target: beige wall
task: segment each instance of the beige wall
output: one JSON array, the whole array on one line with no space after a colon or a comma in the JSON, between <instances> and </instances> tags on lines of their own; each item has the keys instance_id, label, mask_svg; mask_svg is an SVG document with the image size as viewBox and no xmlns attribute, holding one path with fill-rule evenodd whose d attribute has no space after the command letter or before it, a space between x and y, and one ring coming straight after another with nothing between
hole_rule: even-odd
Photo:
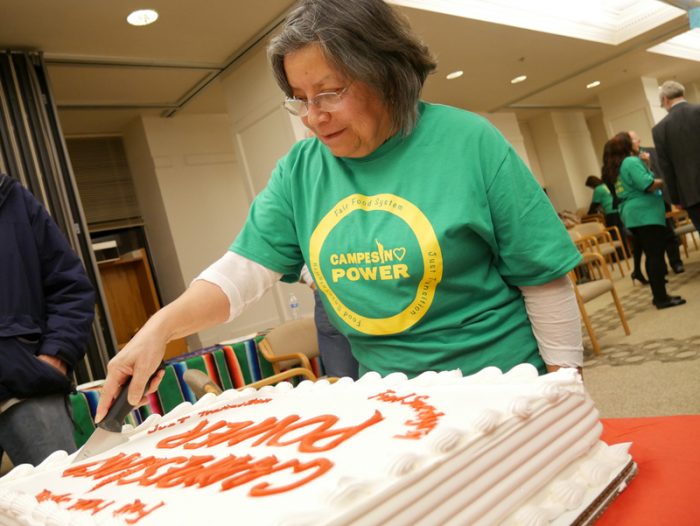
<instances>
[{"instance_id":1,"label":"beige wall","mask_svg":"<svg viewBox=\"0 0 700 526\"><path fill-rule=\"evenodd\" d=\"M568 210L573 212L580 208L587 207L590 201L590 193L584 185L586 176L599 173L599 166L591 135L584 115L580 112L548 112L533 119L529 124L533 142L536 149L546 189L555 209L559 211Z\"/></svg>"},{"instance_id":2,"label":"beige wall","mask_svg":"<svg viewBox=\"0 0 700 526\"><path fill-rule=\"evenodd\" d=\"M651 135L651 129L657 120L664 116L659 114L658 90L654 93L652 82L648 79L637 78L629 82L603 91L598 96L600 102L607 135L612 138L617 132L633 130L637 132L643 144L648 145L654 144Z\"/></svg>"},{"instance_id":3,"label":"beige wall","mask_svg":"<svg viewBox=\"0 0 700 526\"><path fill-rule=\"evenodd\" d=\"M597 114L590 117L586 120L588 128L590 132L596 159L599 167L602 166L602 161L604 146L608 139L609 138L607 134L602 114ZM595 175L599 175L596 172Z\"/></svg>"},{"instance_id":4,"label":"beige wall","mask_svg":"<svg viewBox=\"0 0 700 526\"><path fill-rule=\"evenodd\" d=\"M545 187L545 183L539 158L539 154L537 150L530 125L528 122L520 122L519 125L523 138L525 147L528 154L529 166L533 174L541 186Z\"/></svg>"},{"instance_id":5,"label":"beige wall","mask_svg":"<svg viewBox=\"0 0 700 526\"><path fill-rule=\"evenodd\" d=\"M125 136L126 147L139 201L147 227L147 233L164 302L168 303L181 294L195 276L225 252L246 217L249 202L248 193L235 154L228 115L190 115L182 114L170 119L143 118L129 127ZM221 327L203 332L188 339L189 346L194 349L215 343L240 329L228 324Z\"/></svg>"},{"instance_id":6,"label":"beige wall","mask_svg":"<svg viewBox=\"0 0 700 526\"><path fill-rule=\"evenodd\" d=\"M152 262L156 270L160 292L165 303L170 302L184 290L184 282L168 218L167 205L164 201L153 158L151 154L143 121L139 118L129 126L124 135L124 143L137 197L142 214L151 251Z\"/></svg>"},{"instance_id":7,"label":"beige wall","mask_svg":"<svg viewBox=\"0 0 700 526\"><path fill-rule=\"evenodd\" d=\"M696 81L698 82L693 82L685 85L686 90L685 95L686 99L691 103L700 104L700 81Z\"/></svg>"},{"instance_id":8,"label":"beige wall","mask_svg":"<svg viewBox=\"0 0 700 526\"><path fill-rule=\"evenodd\" d=\"M526 147L525 140L515 114L506 112L501 112L497 113L485 113L481 115L490 121L503 135L513 147L516 152L527 165L531 166L527 148Z\"/></svg>"},{"instance_id":9,"label":"beige wall","mask_svg":"<svg viewBox=\"0 0 700 526\"><path fill-rule=\"evenodd\" d=\"M265 49L261 47L250 55L240 66L223 78L224 95L231 121L230 133L233 138L237 155L241 160L242 174L249 189L249 203L265 186L277 162L297 140L303 137L303 127L282 108L283 94L275 82L268 64ZM289 284L279 282L254 305L250 306L244 315L249 320L248 327L260 328L274 326L289 318L289 295L293 293L298 298L302 316L312 316L314 304L313 294L308 286L301 284Z\"/></svg>"}]
</instances>

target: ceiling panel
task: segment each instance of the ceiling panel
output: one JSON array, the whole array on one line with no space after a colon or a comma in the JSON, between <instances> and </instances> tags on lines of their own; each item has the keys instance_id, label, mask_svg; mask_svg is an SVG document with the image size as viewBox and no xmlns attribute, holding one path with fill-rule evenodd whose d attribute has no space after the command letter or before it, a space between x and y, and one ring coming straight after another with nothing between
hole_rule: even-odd
<instances>
[{"instance_id":1,"label":"ceiling panel","mask_svg":"<svg viewBox=\"0 0 700 526\"><path fill-rule=\"evenodd\" d=\"M57 104L61 106L75 104L166 104L175 105L182 95L199 82L207 79L211 72L178 69L89 66L49 65L48 70Z\"/></svg>"},{"instance_id":2,"label":"ceiling panel","mask_svg":"<svg viewBox=\"0 0 700 526\"><path fill-rule=\"evenodd\" d=\"M0 0L0 49L17 48L43 51L59 110L68 134L97 133L113 133L140 113L132 108L140 106L171 106L184 101L178 112L203 112L226 111L217 76L256 39L264 41L293 0L151 0L147 6L160 11L160 19L150 27L134 28L124 23L127 12L145 5L135 0L105 1L71 0ZM525 121L537 112L520 109L527 105L542 108L597 106L596 90L586 90L584 85L594 79L603 82L598 91L644 76L665 80L673 77L683 82L700 81L700 63L649 53L645 50L688 29L685 15L660 24L618 45L601 43L417 9L417 0L405 0L414 7L399 7L438 58L439 70L427 80L424 98L480 112L503 110L514 111ZM506 4L508 0L441 0L452 5L463 4L488 9L489 4ZM466 75L452 82L445 79L446 73L460 68ZM513 85L509 80L525 73L528 81ZM617 9L630 8L632 0L619 0ZM147 115L161 115L163 108L147 109ZM87 105L100 108L76 110Z\"/></svg>"},{"instance_id":3,"label":"ceiling panel","mask_svg":"<svg viewBox=\"0 0 700 526\"><path fill-rule=\"evenodd\" d=\"M219 65L267 25L286 11L291 4L292 0L268 0L251 2L246 0L149 0L147 7L158 11L161 17L155 24L145 27L134 27L126 24L126 17L132 10L145 7L143 3L131 0L107 1L65 0L1 0L0 12L3 22L0 32L0 47L21 46L45 51L49 57L80 57L117 58L127 60L146 60Z\"/></svg>"}]
</instances>

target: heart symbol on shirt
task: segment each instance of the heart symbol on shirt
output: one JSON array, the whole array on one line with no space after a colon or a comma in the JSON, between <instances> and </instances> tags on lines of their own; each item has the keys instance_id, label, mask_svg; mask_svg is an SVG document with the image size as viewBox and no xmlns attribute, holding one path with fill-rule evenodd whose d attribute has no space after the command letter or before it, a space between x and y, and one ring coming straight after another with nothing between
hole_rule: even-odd
<instances>
[{"instance_id":1,"label":"heart symbol on shirt","mask_svg":"<svg viewBox=\"0 0 700 526\"><path fill-rule=\"evenodd\" d=\"M402 261L405 256L406 250L405 248L396 248L392 250L395 257L398 261Z\"/></svg>"}]
</instances>

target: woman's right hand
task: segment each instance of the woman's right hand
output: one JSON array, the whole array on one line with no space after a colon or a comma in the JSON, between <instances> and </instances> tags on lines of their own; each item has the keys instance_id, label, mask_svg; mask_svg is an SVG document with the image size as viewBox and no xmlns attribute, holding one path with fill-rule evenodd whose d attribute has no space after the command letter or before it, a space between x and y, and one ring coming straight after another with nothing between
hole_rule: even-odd
<instances>
[{"instance_id":1,"label":"woman's right hand","mask_svg":"<svg viewBox=\"0 0 700 526\"><path fill-rule=\"evenodd\" d=\"M160 364L165 353L166 344L173 339L181 338L226 321L230 311L229 299L217 285L201 280L195 280L181 296L154 314L123 349L108 363L107 374L94 420L99 423L104 417L123 386L131 379L128 395L128 402L134 406L145 403L144 396L148 380ZM154 378L146 393L155 391L164 374L162 370Z\"/></svg>"},{"instance_id":2,"label":"woman's right hand","mask_svg":"<svg viewBox=\"0 0 700 526\"><path fill-rule=\"evenodd\" d=\"M101 391L100 399L96 411L95 422L99 423L106 415L114 400L119 394L123 386L130 380L128 399L130 405L137 406L145 402L145 395L155 391L163 377L164 371L159 372L146 390L148 380L160 364L164 356L167 339L158 331L156 323L149 322L133 337L131 341L110 360L107 369L107 377Z\"/></svg>"}]
</instances>

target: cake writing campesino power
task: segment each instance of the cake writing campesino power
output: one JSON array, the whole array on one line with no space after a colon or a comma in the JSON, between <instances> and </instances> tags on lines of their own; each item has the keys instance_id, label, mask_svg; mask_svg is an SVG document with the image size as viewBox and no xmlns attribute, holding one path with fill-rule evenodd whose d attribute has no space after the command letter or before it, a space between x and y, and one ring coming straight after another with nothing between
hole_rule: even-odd
<instances>
[{"instance_id":1,"label":"cake writing campesino power","mask_svg":"<svg viewBox=\"0 0 700 526\"><path fill-rule=\"evenodd\" d=\"M458 371L425 373L411 380L396 372L384 378L370 372L358 380L304 382L294 388L289 384L206 395L194 405L185 402L163 417L153 415L136 429L126 430L129 442L76 464L64 452L57 452L36 468L22 464L0 480L0 524L11 525L91 526L105 524L146 526L241 523L276 525L398 525L585 524L593 520L636 472L626 444L609 446L599 441L601 427L596 410L576 371L568 369L540 376L531 365L521 365L504 374L494 367L464 378Z\"/></svg>"}]
</instances>

